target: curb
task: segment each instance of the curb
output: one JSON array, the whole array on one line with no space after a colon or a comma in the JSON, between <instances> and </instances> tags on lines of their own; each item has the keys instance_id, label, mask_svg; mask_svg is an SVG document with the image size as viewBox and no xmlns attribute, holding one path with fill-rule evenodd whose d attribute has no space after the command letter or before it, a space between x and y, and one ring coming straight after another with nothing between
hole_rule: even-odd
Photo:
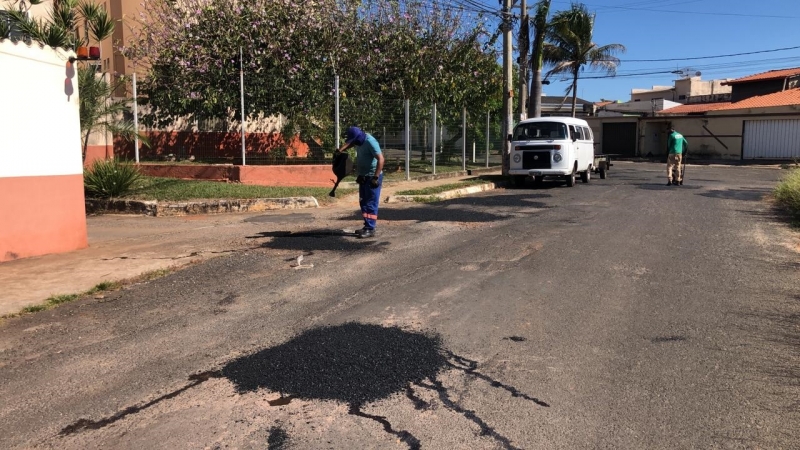
<instances>
[{"instance_id":1,"label":"curb","mask_svg":"<svg viewBox=\"0 0 800 450\"><path fill-rule=\"evenodd\" d=\"M383 184L387 186L399 185L403 183L421 182L430 181L476 175L497 172L502 169L499 167L491 167L489 168L469 169L465 171L448 172L434 175L425 175L414 177L409 180L404 179L390 180L385 180ZM358 184L353 181L339 183L339 187L354 188L358 188Z\"/></svg>"},{"instance_id":2,"label":"curb","mask_svg":"<svg viewBox=\"0 0 800 450\"><path fill-rule=\"evenodd\" d=\"M385 203L392 203L415 202L421 199L430 199L445 200L485 191L493 190L501 186L499 183L487 183L486 184L476 185L458 189L443 192L435 194L409 195L400 195L388 196L385 201Z\"/></svg>"},{"instance_id":3,"label":"curb","mask_svg":"<svg viewBox=\"0 0 800 450\"><path fill-rule=\"evenodd\" d=\"M86 199L85 203L87 214L117 213L122 214L140 214L157 217L172 216L181 216L199 214L214 214L244 212L258 212L270 210L316 208L320 207L315 197L290 197L288 198L267 198L199 201L191 202L167 202L123 200Z\"/></svg>"},{"instance_id":4,"label":"curb","mask_svg":"<svg viewBox=\"0 0 800 450\"><path fill-rule=\"evenodd\" d=\"M475 175L495 172L502 169L495 167L497 168L490 168L470 169L463 171L450 172L433 175L425 175L412 178L409 180L401 180L393 181L390 183L413 182L417 182L432 181L442 179L456 178L458 177Z\"/></svg>"}]
</instances>

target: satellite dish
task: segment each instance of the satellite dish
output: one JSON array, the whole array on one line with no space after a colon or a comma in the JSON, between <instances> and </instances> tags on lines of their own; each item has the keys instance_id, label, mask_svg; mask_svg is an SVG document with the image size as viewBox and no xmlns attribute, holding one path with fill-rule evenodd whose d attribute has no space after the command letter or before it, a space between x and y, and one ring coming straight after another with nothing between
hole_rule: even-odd
<instances>
[{"instance_id":1,"label":"satellite dish","mask_svg":"<svg viewBox=\"0 0 800 450\"><path fill-rule=\"evenodd\" d=\"M695 76L699 76L697 77L701 76L701 72L699 71L698 70L695 74Z\"/></svg>"}]
</instances>

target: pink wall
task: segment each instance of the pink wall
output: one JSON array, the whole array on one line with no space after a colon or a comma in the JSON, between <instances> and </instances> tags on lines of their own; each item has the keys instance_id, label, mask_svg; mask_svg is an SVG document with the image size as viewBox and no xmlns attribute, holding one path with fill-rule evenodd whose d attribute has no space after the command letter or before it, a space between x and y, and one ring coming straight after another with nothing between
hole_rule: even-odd
<instances>
[{"instance_id":1,"label":"pink wall","mask_svg":"<svg viewBox=\"0 0 800 450\"><path fill-rule=\"evenodd\" d=\"M335 182L335 176L332 172L331 166L327 165L272 165L268 166L256 165L250 166L238 166L239 172L239 181L245 184L268 186L300 186L323 187L332 187Z\"/></svg>"},{"instance_id":2,"label":"pink wall","mask_svg":"<svg viewBox=\"0 0 800 450\"><path fill-rule=\"evenodd\" d=\"M3 212L0 216L0 262L21 258L81 249L87 246L87 235L83 189L83 177L80 173L73 175L49 176L0 177L0 208Z\"/></svg>"},{"instance_id":3,"label":"pink wall","mask_svg":"<svg viewBox=\"0 0 800 450\"><path fill-rule=\"evenodd\" d=\"M335 178L329 165L252 165L244 166L222 165L180 164L139 164L142 173L149 176L173 178L239 182L246 184L268 186L288 186L333 187Z\"/></svg>"}]
</instances>

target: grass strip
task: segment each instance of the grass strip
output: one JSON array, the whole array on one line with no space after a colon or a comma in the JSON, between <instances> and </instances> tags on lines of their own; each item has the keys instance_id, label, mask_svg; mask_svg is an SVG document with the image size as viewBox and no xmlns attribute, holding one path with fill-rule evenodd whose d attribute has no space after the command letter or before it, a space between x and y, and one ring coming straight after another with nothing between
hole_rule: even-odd
<instances>
[{"instance_id":1,"label":"grass strip","mask_svg":"<svg viewBox=\"0 0 800 450\"><path fill-rule=\"evenodd\" d=\"M17 313L13 313L0 316L0 320L13 318L32 313L49 310L63 304L88 296L96 295L101 292L117 291L127 285L154 280L160 278L189 265L170 267L169 268L153 270L132 278L118 281L106 281L99 283L87 291L80 293L53 295L40 304L27 306Z\"/></svg>"},{"instance_id":2,"label":"grass strip","mask_svg":"<svg viewBox=\"0 0 800 450\"><path fill-rule=\"evenodd\" d=\"M395 164L393 159L388 159L384 171L384 178L387 180L405 180L405 164L403 160L399 160L399 164ZM410 160L410 164L409 171L412 178L420 176L429 175L433 173L431 161ZM447 163L437 162L436 169L436 174L441 174L462 171L462 165L460 162L454 163ZM486 169L485 164L481 163L467 163L466 169ZM490 167L497 167L495 164Z\"/></svg>"},{"instance_id":3,"label":"grass strip","mask_svg":"<svg viewBox=\"0 0 800 450\"><path fill-rule=\"evenodd\" d=\"M774 195L779 205L785 209L793 218L795 226L800 226L800 169L792 169L777 186L774 191Z\"/></svg>"},{"instance_id":4,"label":"grass strip","mask_svg":"<svg viewBox=\"0 0 800 450\"><path fill-rule=\"evenodd\" d=\"M247 185L246 184L196 180L186 180L170 178L145 177L124 199L140 200L177 201L213 199L246 199L261 198L314 197L321 203L328 203L335 200L327 195L331 188L311 187L282 187ZM337 189L337 194L345 195L355 192L355 189Z\"/></svg>"}]
</instances>

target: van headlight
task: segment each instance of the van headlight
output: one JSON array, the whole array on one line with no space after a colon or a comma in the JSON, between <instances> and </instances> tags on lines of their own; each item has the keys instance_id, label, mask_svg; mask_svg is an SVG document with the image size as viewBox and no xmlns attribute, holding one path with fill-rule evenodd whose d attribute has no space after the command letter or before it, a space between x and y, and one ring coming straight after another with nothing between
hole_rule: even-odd
<instances>
[{"instance_id":1,"label":"van headlight","mask_svg":"<svg viewBox=\"0 0 800 450\"><path fill-rule=\"evenodd\" d=\"M521 160L521 155L518 153L513 155L513 160L515 163L519 163Z\"/></svg>"},{"instance_id":2,"label":"van headlight","mask_svg":"<svg viewBox=\"0 0 800 450\"><path fill-rule=\"evenodd\" d=\"M562 161L562 155L559 153L555 153L553 157L554 161L557 163Z\"/></svg>"}]
</instances>

